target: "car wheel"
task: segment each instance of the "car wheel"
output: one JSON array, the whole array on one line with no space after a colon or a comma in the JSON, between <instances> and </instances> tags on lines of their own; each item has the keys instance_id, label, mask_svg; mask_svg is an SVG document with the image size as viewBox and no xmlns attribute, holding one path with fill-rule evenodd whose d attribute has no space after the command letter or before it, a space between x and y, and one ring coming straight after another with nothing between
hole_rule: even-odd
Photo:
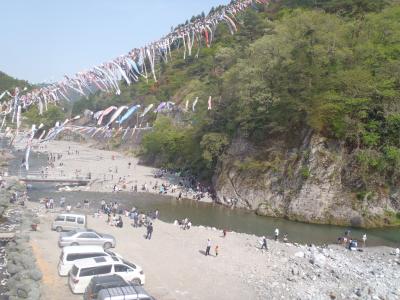
<instances>
[{"instance_id":1,"label":"car wheel","mask_svg":"<svg viewBox=\"0 0 400 300\"><path fill-rule=\"evenodd\" d=\"M141 285L141 280L139 278L135 278L130 282L133 284L137 285Z\"/></svg>"},{"instance_id":2,"label":"car wheel","mask_svg":"<svg viewBox=\"0 0 400 300\"><path fill-rule=\"evenodd\" d=\"M112 247L112 244L108 242L107 242L103 245L104 249L108 249Z\"/></svg>"},{"instance_id":3,"label":"car wheel","mask_svg":"<svg viewBox=\"0 0 400 300\"><path fill-rule=\"evenodd\" d=\"M78 246L79 244L75 242L71 243L71 246Z\"/></svg>"},{"instance_id":4,"label":"car wheel","mask_svg":"<svg viewBox=\"0 0 400 300\"><path fill-rule=\"evenodd\" d=\"M58 226L56 228L57 233L58 232L62 232L62 227Z\"/></svg>"}]
</instances>

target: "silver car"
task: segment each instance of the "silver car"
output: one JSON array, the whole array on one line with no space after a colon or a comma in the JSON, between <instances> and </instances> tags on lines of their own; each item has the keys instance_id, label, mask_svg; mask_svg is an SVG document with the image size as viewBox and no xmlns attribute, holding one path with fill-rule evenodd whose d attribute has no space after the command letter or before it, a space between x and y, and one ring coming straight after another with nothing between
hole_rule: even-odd
<instances>
[{"instance_id":1,"label":"silver car","mask_svg":"<svg viewBox=\"0 0 400 300\"><path fill-rule=\"evenodd\" d=\"M89 229L78 229L68 232L64 233L60 233L60 235L58 243L59 247L69 246L86 245L98 245L102 246L106 249L115 247L116 243L115 239L112 235L104 234L97 233L96 231Z\"/></svg>"}]
</instances>

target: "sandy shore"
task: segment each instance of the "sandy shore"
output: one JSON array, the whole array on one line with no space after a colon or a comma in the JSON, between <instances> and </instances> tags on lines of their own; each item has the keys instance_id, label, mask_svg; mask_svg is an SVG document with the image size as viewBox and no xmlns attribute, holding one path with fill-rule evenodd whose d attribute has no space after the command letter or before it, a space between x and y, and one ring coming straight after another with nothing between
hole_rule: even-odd
<instances>
[{"instance_id":1,"label":"sandy shore","mask_svg":"<svg viewBox=\"0 0 400 300\"><path fill-rule=\"evenodd\" d=\"M268 241L269 251L260 250L259 237L231 232L224 238L219 230L198 226L185 232L175 225L155 221L153 237L150 241L144 239L145 228L132 228L128 219L124 217L124 228L120 229L112 227L105 222L105 215L98 218L88 216L88 226L100 232L113 234L117 240L117 246L115 250L129 260L143 267L146 275L146 290L159 300L251 299L400 299L400 258L390 254L394 250L386 247L368 248L361 252L351 252L339 246L332 246L326 249ZM38 232L32 232L31 241L39 267L43 273L42 295L44 300L69 299L78 299L82 297L72 295L69 290L66 278L59 277L57 273L57 263L60 251L57 245L58 233L50 231L50 224L56 213L46 211L35 202L28 205L38 211L42 221ZM206 257L204 253L208 237L212 240L212 256ZM214 254L215 245L219 245L219 254L217 258Z\"/></svg>"},{"instance_id":2,"label":"sandy shore","mask_svg":"<svg viewBox=\"0 0 400 300\"><path fill-rule=\"evenodd\" d=\"M147 192L154 193L160 193L152 188L157 181L158 187L163 183L167 185L171 184L177 185L179 178L172 176L165 178L153 178L158 169L145 166L139 165L136 157L125 155L118 152L95 149L91 144L66 141L50 141L43 144L35 145L32 150L36 152L44 153L61 154L63 158L55 160L54 168L48 167L48 178L86 178L90 172L91 182L85 187L76 187L63 189L67 191L74 190L105 192L112 192L115 185L122 191L131 192L136 183L139 192L142 192L142 186L147 185ZM23 139L16 142L14 146L18 149L25 149L27 141ZM186 198L193 199L193 193L182 190L183 196ZM175 192L168 191L168 195L177 196L181 190L178 187ZM212 202L211 198L206 196L199 201Z\"/></svg>"}]
</instances>

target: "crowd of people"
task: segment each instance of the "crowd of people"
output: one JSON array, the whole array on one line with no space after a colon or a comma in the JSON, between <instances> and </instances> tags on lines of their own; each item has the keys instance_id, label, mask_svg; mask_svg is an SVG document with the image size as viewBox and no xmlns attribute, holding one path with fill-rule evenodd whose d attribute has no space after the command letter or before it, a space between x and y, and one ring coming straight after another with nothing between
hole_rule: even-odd
<instances>
[{"instance_id":1,"label":"crowd of people","mask_svg":"<svg viewBox=\"0 0 400 300\"><path fill-rule=\"evenodd\" d=\"M351 236L351 232L350 230L346 230L344 233L344 235L338 238L338 244L342 245L349 249L350 250L355 251L359 249L358 241L356 238L352 238ZM367 235L368 234L364 233L361 238L363 247L366 247Z\"/></svg>"}]
</instances>

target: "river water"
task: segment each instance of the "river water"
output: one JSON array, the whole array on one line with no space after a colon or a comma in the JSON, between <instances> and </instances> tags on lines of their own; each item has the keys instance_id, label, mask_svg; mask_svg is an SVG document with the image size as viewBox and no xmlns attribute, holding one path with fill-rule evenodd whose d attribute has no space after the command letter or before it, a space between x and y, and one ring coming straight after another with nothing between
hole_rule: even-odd
<instances>
[{"instance_id":1,"label":"river water","mask_svg":"<svg viewBox=\"0 0 400 300\"><path fill-rule=\"evenodd\" d=\"M92 208L97 209L100 205L101 200L110 201L116 201L129 211L134 206L144 212L159 210L161 221L172 222L177 219L189 218L193 225L200 225L214 227L227 230L258 235L272 236L275 228L279 228L282 235L287 232L289 240L301 243L312 243L316 244L333 243L342 235L346 229L351 229L351 237L360 238L364 232L368 236L367 245L385 245L395 247L400 247L400 228L370 229L345 228L337 226L308 224L268 217L260 217L251 212L238 209L234 210L218 205L186 200L178 201L172 197L141 193L105 193L83 192L57 192L56 187L52 185L34 184L28 193L32 202L44 197L54 197L56 204L61 197L66 197L66 203L75 206L78 202L82 204L85 199L89 200ZM45 164L46 159L43 155L32 153L30 161L32 171ZM15 152L16 158L10 162L10 173L19 173L19 166L23 156L23 152Z\"/></svg>"}]
</instances>

